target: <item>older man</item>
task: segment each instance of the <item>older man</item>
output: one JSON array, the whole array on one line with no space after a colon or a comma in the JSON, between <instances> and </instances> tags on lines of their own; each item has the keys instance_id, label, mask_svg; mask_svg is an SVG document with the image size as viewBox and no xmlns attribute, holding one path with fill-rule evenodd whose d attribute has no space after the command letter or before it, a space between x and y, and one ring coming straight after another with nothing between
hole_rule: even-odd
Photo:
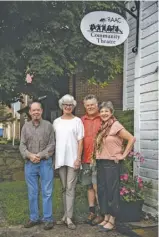
<instances>
[{"instance_id":1,"label":"older man","mask_svg":"<svg viewBox=\"0 0 159 237\"><path fill-rule=\"evenodd\" d=\"M88 186L88 195L89 211L89 215L86 221L86 223L93 225L97 224L102 221L102 217L99 215L96 216L95 211L95 203L99 204L98 203L97 192L97 184L96 171L92 169L90 165L91 161L91 157L94 149L94 140L97 133L101 125L101 120L99 116L98 109L98 103L97 99L95 95L89 95L84 98L84 106L86 111L86 115L85 115L81 118L83 122L85 131L84 142L84 155L82 163L82 175L81 179L83 184Z\"/></svg>"},{"instance_id":2,"label":"older man","mask_svg":"<svg viewBox=\"0 0 159 237\"><path fill-rule=\"evenodd\" d=\"M53 182L53 175L52 156L54 151L55 145L54 132L51 123L47 121L42 119L42 112L43 112L41 104L38 102L33 102L30 106L29 113L32 119L29 122L25 123L22 129L21 134L20 151L22 156L25 160L25 178L28 188L29 207L30 213L30 218L28 222L24 226L25 228L29 228L41 223L39 219L38 200L38 181L40 176L42 193L43 211L43 217L42 221L44 222L44 229L47 230L53 228L52 202Z\"/></svg>"}]
</instances>

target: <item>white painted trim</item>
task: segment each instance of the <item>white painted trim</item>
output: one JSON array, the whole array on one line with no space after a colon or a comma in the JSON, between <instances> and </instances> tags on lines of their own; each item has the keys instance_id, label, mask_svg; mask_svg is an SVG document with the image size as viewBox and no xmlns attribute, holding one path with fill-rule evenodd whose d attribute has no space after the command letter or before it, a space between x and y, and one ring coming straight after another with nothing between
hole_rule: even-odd
<instances>
[{"instance_id":1,"label":"white painted trim","mask_svg":"<svg viewBox=\"0 0 159 237\"><path fill-rule=\"evenodd\" d=\"M140 152L140 78L141 72L140 68L141 60L141 21L142 7L140 7L140 11L139 28L139 36L138 49L138 53L135 58L135 73L134 77L137 78L138 78L138 80L134 80L134 135L136 139L135 145L134 148L135 151ZM140 166L140 162L134 162L134 169L133 171L134 175L139 175ZM140 4L142 4L141 1Z\"/></svg>"},{"instance_id":2,"label":"white painted trim","mask_svg":"<svg viewBox=\"0 0 159 237\"><path fill-rule=\"evenodd\" d=\"M124 44L124 65L123 80L123 110L126 110L127 108L127 71L128 55L128 38Z\"/></svg>"},{"instance_id":3,"label":"white painted trim","mask_svg":"<svg viewBox=\"0 0 159 237\"><path fill-rule=\"evenodd\" d=\"M127 76L128 60L128 49L129 35L128 37L124 44L124 61L123 70L124 68L123 73L123 110L127 110L128 105L127 102L127 83L128 85L127 80ZM130 3L129 2L125 5L129 8ZM129 18L129 14L126 14L127 19ZM128 21L129 23L129 20Z\"/></svg>"}]
</instances>

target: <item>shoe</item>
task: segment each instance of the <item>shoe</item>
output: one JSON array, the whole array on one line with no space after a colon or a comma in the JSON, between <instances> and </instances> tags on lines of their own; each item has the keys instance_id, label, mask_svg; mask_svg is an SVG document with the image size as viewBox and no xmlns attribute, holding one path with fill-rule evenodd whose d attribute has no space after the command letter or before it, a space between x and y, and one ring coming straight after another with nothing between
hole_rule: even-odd
<instances>
[{"instance_id":1,"label":"shoe","mask_svg":"<svg viewBox=\"0 0 159 237\"><path fill-rule=\"evenodd\" d=\"M53 228L54 226L53 222L45 222L44 224L44 228L42 229L46 230L49 230Z\"/></svg>"},{"instance_id":2,"label":"shoe","mask_svg":"<svg viewBox=\"0 0 159 237\"><path fill-rule=\"evenodd\" d=\"M96 214L91 212L87 218L85 222L86 224L90 224L91 225L93 220L96 218Z\"/></svg>"},{"instance_id":3,"label":"shoe","mask_svg":"<svg viewBox=\"0 0 159 237\"><path fill-rule=\"evenodd\" d=\"M104 226L109 222L105 220L103 221L97 225L99 226L97 227L103 228L103 226ZM102 223L102 224L101 225L101 223Z\"/></svg>"},{"instance_id":4,"label":"shoe","mask_svg":"<svg viewBox=\"0 0 159 237\"><path fill-rule=\"evenodd\" d=\"M112 226L112 228L107 228L103 226L102 227L99 231L102 232L107 232L112 231L116 229L115 224L112 223L108 221L107 223L110 223Z\"/></svg>"},{"instance_id":5,"label":"shoe","mask_svg":"<svg viewBox=\"0 0 159 237\"><path fill-rule=\"evenodd\" d=\"M67 225L68 229L75 230L76 228L75 224L74 223L70 223L68 224Z\"/></svg>"},{"instance_id":6,"label":"shoe","mask_svg":"<svg viewBox=\"0 0 159 237\"><path fill-rule=\"evenodd\" d=\"M42 224L41 223L39 220L35 222L36 221L33 221L29 220L25 225L24 223L24 228L30 228L36 225Z\"/></svg>"},{"instance_id":7,"label":"shoe","mask_svg":"<svg viewBox=\"0 0 159 237\"><path fill-rule=\"evenodd\" d=\"M77 229L76 228L76 225L74 224L70 218L67 220L66 218L65 224L67 225L68 229L73 230ZM68 220L69 220L69 221L68 222Z\"/></svg>"},{"instance_id":8,"label":"shoe","mask_svg":"<svg viewBox=\"0 0 159 237\"><path fill-rule=\"evenodd\" d=\"M66 224L64 220L62 219L58 221L55 223L58 225L65 225Z\"/></svg>"},{"instance_id":9,"label":"shoe","mask_svg":"<svg viewBox=\"0 0 159 237\"><path fill-rule=\"evenodd\" d=\"M104 221L103 220L104 218L102 216L98 215L97 215L95 219L91 222L91 225L94 226Z\"/></svg>"}]
</instances>

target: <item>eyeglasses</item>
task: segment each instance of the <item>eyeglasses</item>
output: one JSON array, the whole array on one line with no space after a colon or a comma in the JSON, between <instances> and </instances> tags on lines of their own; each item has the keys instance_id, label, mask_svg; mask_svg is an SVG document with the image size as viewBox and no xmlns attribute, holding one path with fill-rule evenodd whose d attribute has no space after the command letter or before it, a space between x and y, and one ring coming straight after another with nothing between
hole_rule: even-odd
<instances>
[{"instance_id":1,"label":"eyeglasses","mask_svg":"<svg viewBox=\"0 0 159 237\"><path fill-rule=\"evenodd\" d=\"M68 107L73 107L73 104L63 104L63 106Z\"/></svg>"}]
</instances>

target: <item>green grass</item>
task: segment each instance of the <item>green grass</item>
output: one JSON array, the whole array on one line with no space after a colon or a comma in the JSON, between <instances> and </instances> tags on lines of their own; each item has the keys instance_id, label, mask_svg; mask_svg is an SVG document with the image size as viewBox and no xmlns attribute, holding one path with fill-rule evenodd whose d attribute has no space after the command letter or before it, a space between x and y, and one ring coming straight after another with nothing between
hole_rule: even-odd
<instances>
[{"instance_id":1,"label":"green grass","mask_svg":"<svg viewBox=\"0 0 159 237\"><path fill-rule=\"evenodd\" d=\"M29 216L28 203L27 189L26 185L24 181L17 181L13 182L6 182L0 183L0 205L3 211L7 224L12 225L22 224L27 220ZM83 219L86 215L88 210L87 203L87 194L86 189L79 184L77 184L76 192L75 209L75 214L74 212L75 219L79 221ZM63 210L62 204L62 200L61 185L60 180L56 178L54 181L53 203L53 211L55 219L58 219L62 217ZM40 213L42 213L42 205L41 194L40 197Z\"/></svg>"}]
</instances>

